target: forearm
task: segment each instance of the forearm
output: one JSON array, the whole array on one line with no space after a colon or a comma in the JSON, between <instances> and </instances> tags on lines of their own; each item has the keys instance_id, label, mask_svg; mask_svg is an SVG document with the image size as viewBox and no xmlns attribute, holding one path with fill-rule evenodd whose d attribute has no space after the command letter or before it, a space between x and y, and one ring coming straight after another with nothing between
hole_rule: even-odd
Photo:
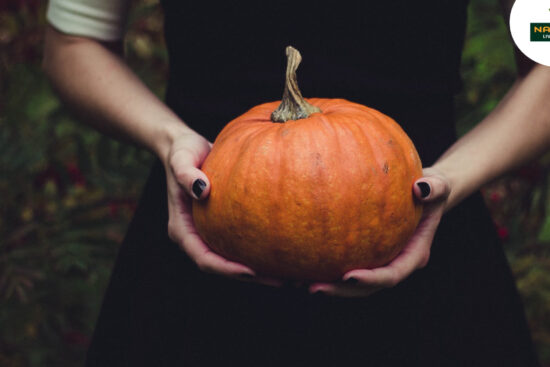
<instances>
[{"instance_id":1,"label":"forearm","mask_svg":"<svg viewBox=\"0 0 550 367\"><path fill-rule=\"evenodd\" d=\"M550 147L550 68L542 66L535 66L527 76L517 81L495 110L473 129L453 145L433 166L444 174L449 180L451 184L451 193L449 197L447 209L452 207L483 185L510 170L536 157Z\"/></svg>"},{"instance_id":2,"label":"forearm","mask_svg":"<svg viewBox=\"0 0 550 367\"><path fill-rule=\"evenodd\" d=\"M49 27L47 28L43 66L57 92L85 121L97 129L114 136L131 141L147 148L164 160L167 155L171 143L176 136L191 132L176 115L141 82L118 56L101 43L90 39L67 36Z\"/></svg>"}]
</instances>

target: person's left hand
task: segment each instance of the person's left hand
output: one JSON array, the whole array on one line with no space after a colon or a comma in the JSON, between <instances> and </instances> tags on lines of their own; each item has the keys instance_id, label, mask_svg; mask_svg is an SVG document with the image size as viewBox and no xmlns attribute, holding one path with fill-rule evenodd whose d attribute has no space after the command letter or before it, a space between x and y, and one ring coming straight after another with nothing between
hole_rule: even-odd
<instances>
[{"instance_id":1,"label":"person's left hand","mask_svg":"<svg viewBox=\"0 0 550 367\"><path fill-rule=\"evenodd\" d=\"M414 233L400 254L386 266L372 269L354 269L343 275L342 282L332 283L315 283L309 286L310 294L319 292L327 295L345 297L365 297L381 289L395 286L416 270L425 267L428 263L432 241L435 233L445 209L451 189L449 181L438 171L432 168L428 168L423 171L424 176L413 184L413 193L424 205L422 217Z\"/></svg>"}]
</instances>

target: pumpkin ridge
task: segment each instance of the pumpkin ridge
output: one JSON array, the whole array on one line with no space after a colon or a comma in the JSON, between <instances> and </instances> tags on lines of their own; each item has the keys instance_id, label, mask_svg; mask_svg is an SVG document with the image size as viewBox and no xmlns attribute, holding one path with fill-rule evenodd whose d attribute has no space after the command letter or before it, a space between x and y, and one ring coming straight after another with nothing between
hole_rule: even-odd
<instances>
[{"instance_id":1,"label":"pumpkin ridge","mask_svg":"<svg viewBox=\"0 0 550 367\"><path fill-rule=\"evenodd\" d=\"M363 182L367 185L364 196L371 199L366 204L365 208L361 212L361 217L368 229L368 237L374 248L378 248L380 240L376 231L372 231L372 228L378 226L382 218L381 198L386 198L382 191L384 187L384 177L381 177L378 167L379 165L379 160L377 151L373 145L373 141L378 133L373 125L358 121L357 117L349 120L349 128L353 129L353 135L360 146L363 157L362 162L365 162L362 172Z\"/></svg>"},{"instance_id":2,"label":"pumpkin ridge","mask_svg":"<svg viewBox=\"0 0 550 367\"><path fill-rule=\"evenodd\" d=\"M412 163L408 153L412 145L407 144L410 141L402 129L394 120L378 111L374 110L374 114L380 123L379 126L386 131L388 137L397 137L401 142L401 144L391 144L392 149L385 151L388 156L388 161L398 162L398 167L403 167L401 170L393 170L392 176L388 175L388 178L393 178L390 183L395 187L397 181L400 187L396 190L402 189L404 193L409 193L406 197L399 197L394 200L394 205L398 205L408 212L401 216L402 220L406 223L411 220L413 220L415 227L419 220L417 208L419 205L408 199L409 194L412 199L412 185L415 179L421 177L421 167L418 168L420 174L415 174L412 169L417 165ZM392 217L395 213L390 210L394 207L390 203L386 202L387 206L390 204L384 211L383 217L385 222L392 223ZM405 208L403 202L413 202ZM404 237L412 236L412 232ZM385 149L388 145L382 144ZM404 141L408 146L403 146ZM393 177L398 173L399 177Z\"/></svg>"},{"instance_id":3,"label":"pumpkin ridge","mask_svg":"<svg viewBox=\"0 0 550 367\"><path fill-rule=\"evenodd\" d=\"M339 147L339 155L338 160L347 163L345 158L350 156L349 152L355 152L355 162L351 167L346 164L345 166L347 170L345 179L346 183L346 191L342 196L346 209L342 219L345 224L346 235L342 242L346 245L341 256L349 262L356 258L353 244L357 242L359 238L368 237L365 232L368 232L362 224L365 223L365 214L368 212L363 204L363 185L367 185L368 177L367 170L363 163L365 159L365 151L370 150L368 146L360 144L356 139L356 135L353 131L354 127L352 123L349 119L345 119L339 124L335 124L337 132L336 136L336 140ZM348 182L355 177L355 182ZM349 188L355 186L355 191ZM360 205L353 205L358 202Z\"/></svg>"},{"instance_id":4,"label":"pumpkin ridge","mask_svg":"<svg viewBox=\"0 0 550 367\"><path fill-rule=\"evenodd\" d=\"M261 165L257 163L259 155L257 154L266 140L271 141L265 137L257 138L263 134L269 134L271 130L260 130L255 133L257 139L251 139L240 147L238 160L241 164L235 163L229 175L226 187L234 188L233 192L228 192L229 197L225 198L227 203L224 210L229 210L228 220L226 232L238 233L241 238L258 242L258 238L251 237L249 226L263 223L261 227L269 230L271 227L266 219L264 208L256 206L257 202L265 199L268 191L261 186L261 182L254 178L258 175L258 169L262 169ZM248 262L254 258L253 254L257 252L260 248L249 248L247 252L241 245L231 244L221 244L222 249L230 245L234 247L236 253L232 254L231 260ZM242 182L242 177L251 177L247 182ZM257 198L251 202L250 197ZM239 210L232 210L236 207Z\"/></svg>"},{"instance_id":5,"label":"pumpkin ridge","mask_svg":"<svg viewBox=\"0 0 550 367\"><path fill-rule=\"evenodd\" d=\"M367 145L371 148L372 154L372 160L376 183L376 186L380 192L376 193L376 197L384 197L385 199L376 201L376 217L379 223L385 223L387 215L387 208L392 207L400 202L399 198L391 196L384 195L385 192L393 192L396 180L395 175L401 176L399 171L395 171L388 175L383 169L385 165L393 165L394 160L400 162L400 152L390 149L385 146L380 144L380 140L387 140L387 136L393 136L384 126L380 126L380 119L373 118L377 123L370 124L360 123L355 118L355 122L368 141ZM385 233L381 231L377 234L382 237L376 238L376 248L380 251L384 252L384 244L389 241L384 240Z\"/></svg>"},{"instance_id":6,"label":"pumpkin ridge","mask_svg":"<svg viewBox=\"0 0 550 367\"><path fill-rule=\"evenodd\" d=\"M380 112L375 110L378 117L381 121L384 128L388 130L390 136L399 135L402 144L393 144L392 146L397 146L401 152L402 156L400 157L408 164L404 166L408 168L407 177L414 177L413 181L420 177L419 174L414 172L413 167L420 166L420 176L422 167L420 159L412 142L402 127L397 124L392 118Z\"/></svg>"}]
</instances>

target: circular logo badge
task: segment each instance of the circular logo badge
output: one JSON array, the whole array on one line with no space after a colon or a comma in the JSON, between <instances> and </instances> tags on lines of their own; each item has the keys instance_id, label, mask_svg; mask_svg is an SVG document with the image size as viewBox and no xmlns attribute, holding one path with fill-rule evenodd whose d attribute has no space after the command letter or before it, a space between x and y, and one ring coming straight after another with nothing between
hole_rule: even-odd
<instances>
[{"instance_id":1,"label":"circular logo badge","mask_svg":"<svg viewBox=\"0 0 550 367\"><path fill-rule=\"evenodd\" d=\"M514 41L516 45L522 53L537 63L550 66L550 0L516 0L512 8L510 16L510 30Z\"/></svg>"}]
</instances>

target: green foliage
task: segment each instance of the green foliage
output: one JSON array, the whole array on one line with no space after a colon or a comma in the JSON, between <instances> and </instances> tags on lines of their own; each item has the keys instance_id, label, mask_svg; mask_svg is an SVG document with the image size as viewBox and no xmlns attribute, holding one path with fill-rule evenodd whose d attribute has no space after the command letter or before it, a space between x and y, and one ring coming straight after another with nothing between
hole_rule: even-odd
<instances>
[{"instance_id":1,"label":"green foliage","mask_svg":"<svg viewBox=\"0 0 550 367\"><path fill-rule=\"evenodd\" d=\"M29 2L10 9L0 9L0 190L2 197L0 208L0 359L0 366L80 366L95 322L118 246L133 212L151 161L150 154L134 147L114 141L86 127L65 109L52 90L40 67L45 3ZM141 65L140 76L148 70L157 70L143 78L159 96L163 94L166 58L159 30L160 12L156 10L147 14L157 18L156 23L140 17L131 28L126 46L131 64ZM138 53L135 42L140 39L146 39L145 47L151 47L150 59ZM149 4L138 4L134 8L138 12ZM145 53L142 41L139 52Z\"/></svg>"},{"instance_id":2,"label":"green foliage","mask_svg":"<svg viewBox=\"0 0 550 367\"><path fill-rule=\"evenodd\" d=\"M462 135L474 126L496 106L515 79L516 72L513 47L497 0L473 0L470 5L468 14L467 35L462 60L462 74L464 82L464 91L457 98L457 106L459 115L458 133Z\"/></svg>"},{"instance_id":3,"label":"green foliage","mask_svg":"<svg viewBox=\"0 0 550 367\"><path fill-rule=\"evenodd\" d=\"M537 161L487 186L484 190L486 201L493 214L498 233L504 241L506 251L517 281L517 285L524 301L528 319L543 365L550 364L550 230L549 199L550 153ZM467 36L462 63L462 73L464 81L464 92L457 97L457 107L459 120L457 128L459 135L464 134L485 117L498 103L515 80L516 72L513 46L497 0L472 0L470 6Z\"/></svg>"},{"instance_id":4,"label":"green foliage","mask_svg":"<svg viewBox=\"0 0 550 367\"><path fill-rule=\"evenodd\" d=\"M51 89L40 69L45 2L30 0L0 4L0 191L2 199L0 207L0 352L0 366L19 367L81 365L108 279L117 249L132 214L151 160L150 154L128 145L116 142L89 129L64 108ZM550 224L548 192L550 157L546 157L486 187L484 193L507 251L525 303L530 324L543 362L550 365ZM471 0L468 30L463 59L464 92L457 97L460 135L465 133L495 107L515 78L513 49L496 0ZM128 64L157 95L162 96L167 70L167 58L162 36L162 16L156 0L136 0L133 4L125 45Z\"/></svg>"}]
</instances>

